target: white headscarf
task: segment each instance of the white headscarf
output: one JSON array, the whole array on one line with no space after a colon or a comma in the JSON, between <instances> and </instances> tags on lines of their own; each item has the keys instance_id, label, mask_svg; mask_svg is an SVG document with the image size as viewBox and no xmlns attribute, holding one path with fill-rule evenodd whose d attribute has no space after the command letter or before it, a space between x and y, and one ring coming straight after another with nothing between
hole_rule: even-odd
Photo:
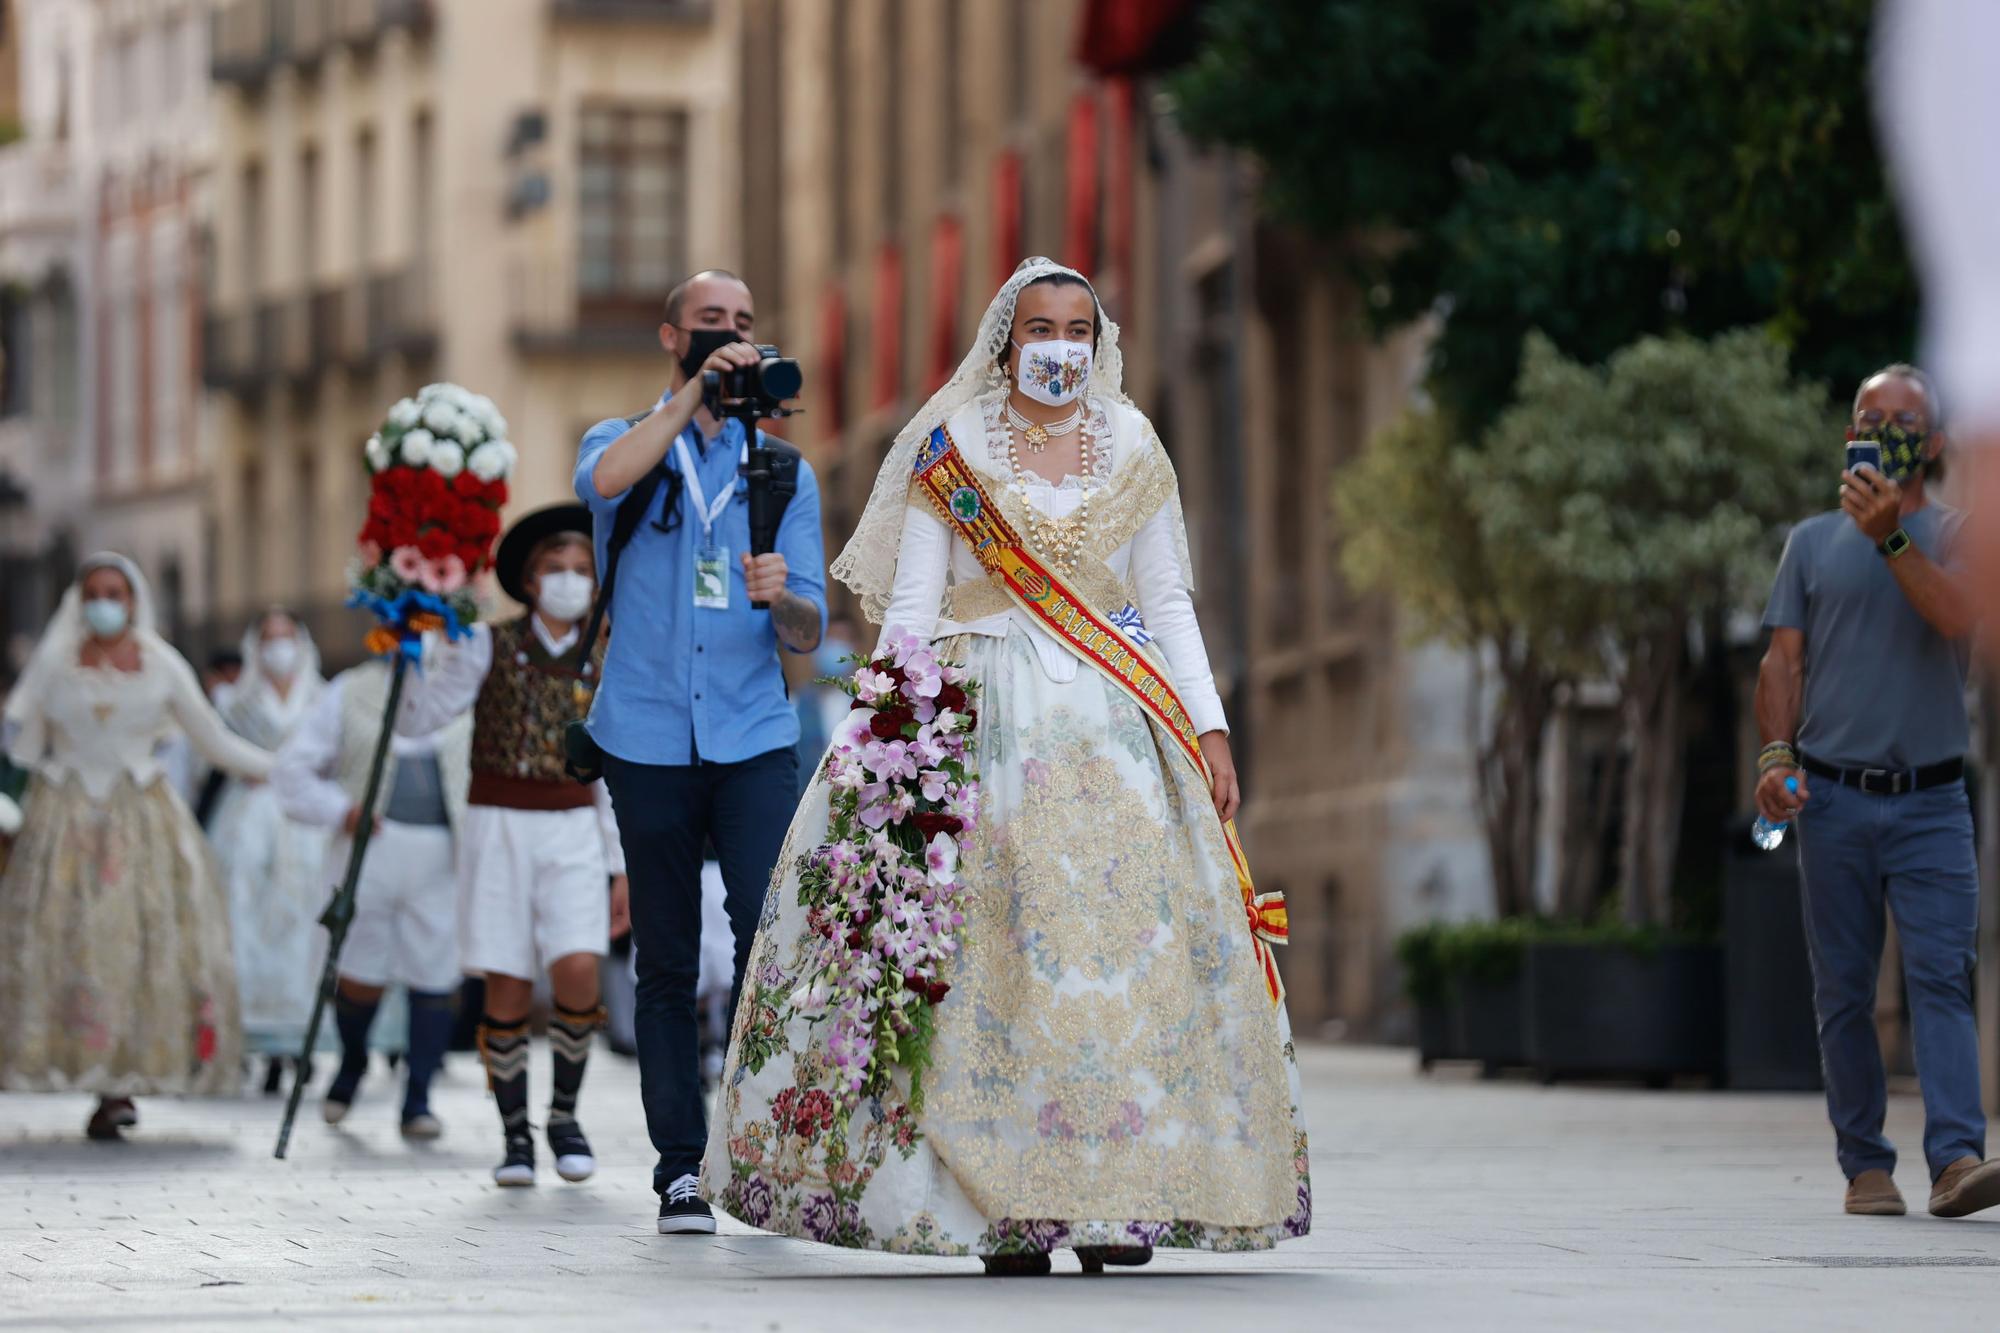
<instances>
[{"instance_id":1,"label":"white headscarf","mask_svg":"<svg viewBox=\"0 0 2000 1333\"><path fill-rule=\"evenodd\" d=\"M1039 280L1060 275L1084 286L1097 302L1094 289L1083 274L1043 257L1024 260L998 292L982 318L973 344L956 372L900 431L882 464L877 481L854 534L831 566L831 573L855 592L869 621L880 624L891 601L904 516L917 449L932 431L968 404L1004 384L996 365L1009 346L1019 292ZM1123 367L1119 327L1098 306L1099 332L1085 395L1109 404L1132 406L1122 386Z\"/></svg>"},{"instance_id":2,"label":"white headscarf","mask_svg":"<svg viewBox=\"0 0 2000 1333\"><path fill-rule=\"evenodd\" d=\"M301 716L326 682L320 673L320 646L312 641L312 630L286 606L270 606L244 629L242 644L244 667L226 713L234 729L264 749L279 749L290 720ZM292 691L281 700L264 661L264 622L275 616L285 616L298 636L298 667L292 671ZM264 732L250 716L251 709L268 709L283 725L275 735L249 735L253 731Z\"/></svg>"},{"instance_id":3,"label":"white headscarf","mask_svg":"<svg viewBox=\"0 0 2000 1333\"><path fill-rule=\"evenodd\" d=\"M4 720L10 725L24 722L27 710L49 680L78 666L81 648L89 633L82 616L82 586L89 575L100 569L118 570L131 586L133 601L129 627L144 656L173 650L157 636L150 585L134 561L118 553L99 552L84 559L24 669L15 691L10 696Z\"/></svg>"}]
</instances>

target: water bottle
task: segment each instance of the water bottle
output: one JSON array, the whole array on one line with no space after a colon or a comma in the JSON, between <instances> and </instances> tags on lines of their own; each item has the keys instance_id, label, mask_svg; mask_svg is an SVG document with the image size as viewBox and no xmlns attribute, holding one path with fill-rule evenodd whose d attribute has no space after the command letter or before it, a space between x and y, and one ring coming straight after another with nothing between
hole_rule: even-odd
<instances>
[{"instance_id":1,"label":"water bottle","mask_svg":"<svg viewBox=\"0 0 2000 1333\"><path fill-rule=\"evenodd\" d=\"M1789 823L1774 823L1760 813L1753 824L1751 832L1752 840L1761 851L1774 851L1783 844ZM1785 785L1788 792L1796 794L1799 788L1797 776L1786 778Z\"/></svg>"}]
</instances>

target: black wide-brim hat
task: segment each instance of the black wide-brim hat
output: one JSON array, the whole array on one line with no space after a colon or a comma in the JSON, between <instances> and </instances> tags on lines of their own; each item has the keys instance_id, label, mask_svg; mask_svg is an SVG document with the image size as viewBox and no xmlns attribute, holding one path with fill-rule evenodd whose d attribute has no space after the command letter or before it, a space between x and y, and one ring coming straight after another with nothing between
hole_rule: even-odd
<instances>
[{"instance_id":1,"label":"black wide-brim hat","mask_svg":"<svg viewBox=\"0 0 2000 1333\"><path fill-rule=\"evenodd\" d=\"M495 575L500 586L507 595L524 605L531 604L525 583L528 558L544 540L562 533L574 532L591 541L593 533L593 521L591 511L580 503L554 505L530 513L517 520L501 539L494 560Z\"/></svg>"}]
</instances>

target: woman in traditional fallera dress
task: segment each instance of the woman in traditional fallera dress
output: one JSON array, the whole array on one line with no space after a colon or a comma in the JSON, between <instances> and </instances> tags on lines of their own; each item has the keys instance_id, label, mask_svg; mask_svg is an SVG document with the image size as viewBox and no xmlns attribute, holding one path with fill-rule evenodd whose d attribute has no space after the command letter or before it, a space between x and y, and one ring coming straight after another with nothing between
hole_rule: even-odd
<instances>
[{"instance_id":1,"label":"woman in traditional fallera dress","mask_svg":"<svg viewBox=\"0 0 2000 1333\"><path fill-rule=\"evenodd\" d=\"M208 846L156 757L160 742L178 727L214 765L250 779L267 775L271 756L226 730L186 661L154 632L148 587L136 567L119 555L86 559L5 709L7 744L13 759L34 774L23 825L0 883L0 1090L87 1091L102 1097L87 1129L92 1138L111 1138L137 1121L131 1097L143 1094L210 1094L230 1091L238 1081L241 1038L227 905Z\"/></svg>"},{"instance_id":2,"label":"woman in traditional fallera dress","mask_svg":"<svg viewBox=\"0 0 2000 1333\"><path fill-rule=\"evenodd\" d=\"M1289 1029L1263 945L1246 922L1247 873L1240 883L1226 826L1238 801L1225 724L1191 601L1192 577L1174 471L1147 420L1122 393L1118 332L1078 273L1031 259L1001 288L960 371L897 439L855 536L834 566L874 621L930 641L981 685L975 747L981 806L958 863L967 922L935 1023L920 1109L900 1071L888 1096L863 1099L843 1124L833 1114L842 1083L826 1048L829 1026L789 1016L788 1002L812 949L798 862L826 837L830 796L825 767L801 801L752 951L700 1188L739 1221L850 1248L984 1256L990 1273L1047 1273L1051 1249L1073 1247L1086 1270L1145 1262L1154 1246L1248 1251L1305 1233L1311 1220L1306 1144ZM948 445L1051 573L1124 604L1102 608L1106 621L1165 664L1212 778L1180 753L1131 693L1083 661L982 569L971 548L911 480L913 469Z\"/></svg>"},{"instance_id":3,"label":"woman in traditional fallera dress","mask_svg":"<svg viewBox=\"0 0 2000 1333\"><path fill-rule=\"evenodd\" d=\"M274 789L268 783L230 779L218 799L209 831L229 897L245 1044L249 1051L269 1057L264 1092L279 1091L282 1057L297 1055L309 1020L317 981L318 917L329 897L321 874L328 841L327 831L288 818ZM324 686L317 649L305 627L287 610L273 607L245 632L242 644L244 673L220 711L231 729L260 748L276 752L294 731Z\"/></svg>"}]
</instances>

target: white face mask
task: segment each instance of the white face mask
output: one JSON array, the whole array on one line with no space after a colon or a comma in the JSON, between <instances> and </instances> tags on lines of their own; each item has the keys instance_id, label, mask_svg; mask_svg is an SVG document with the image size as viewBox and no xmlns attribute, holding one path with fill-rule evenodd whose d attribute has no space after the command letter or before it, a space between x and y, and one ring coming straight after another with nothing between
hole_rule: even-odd
<instances>
[{"instance_id":1,"label":"white face mask","mask_svg":"<svg viewBox=\"0 0 2000 1333\"><path fill-rule=\"evenodd\" d=\"M302 650L297 638L280 638L266 641L261 645L260 654L263 666L274 676L289 677L298 669L302 655Z\"/></svg>"},{"instance_id":2,"label":"white face mask","mask_svg":"<svg viewBox=\"0 0 2000 1333\"><path fill-rule=\"evenodd\" d=\"M125 630L129 622L129 611L123 602L112 599L87 600L82 609L83 618L95 637L105 639L115 638Z\"/></svg>"},{"instance_id":3,"label":"white face mask","mask_svg":"<svg viewBox=\"0 0 2000 1333\"><path fill-rule=\"evenodd\" d=\"M573 571L555 571L540 576L536 607L549 618L557 621L574 622L583 618L591 608L595 592L594 580L588 575Z\"/></svg>"},{"instance_id":4,"label":"white face mask","mask_svg":"<svg viewBox=\"0 0 2000 1333\"><path fill-rule=\"evenodd\" d=\"M1015 342L1020 354L1016 379L1020 390L1029 397L1052 407L1063 406L1078 398L1089 379L1092 366L1092 348L1090 344L1057 339L1033 342L1025 345Z\"/></svg>"}]
</instances>

